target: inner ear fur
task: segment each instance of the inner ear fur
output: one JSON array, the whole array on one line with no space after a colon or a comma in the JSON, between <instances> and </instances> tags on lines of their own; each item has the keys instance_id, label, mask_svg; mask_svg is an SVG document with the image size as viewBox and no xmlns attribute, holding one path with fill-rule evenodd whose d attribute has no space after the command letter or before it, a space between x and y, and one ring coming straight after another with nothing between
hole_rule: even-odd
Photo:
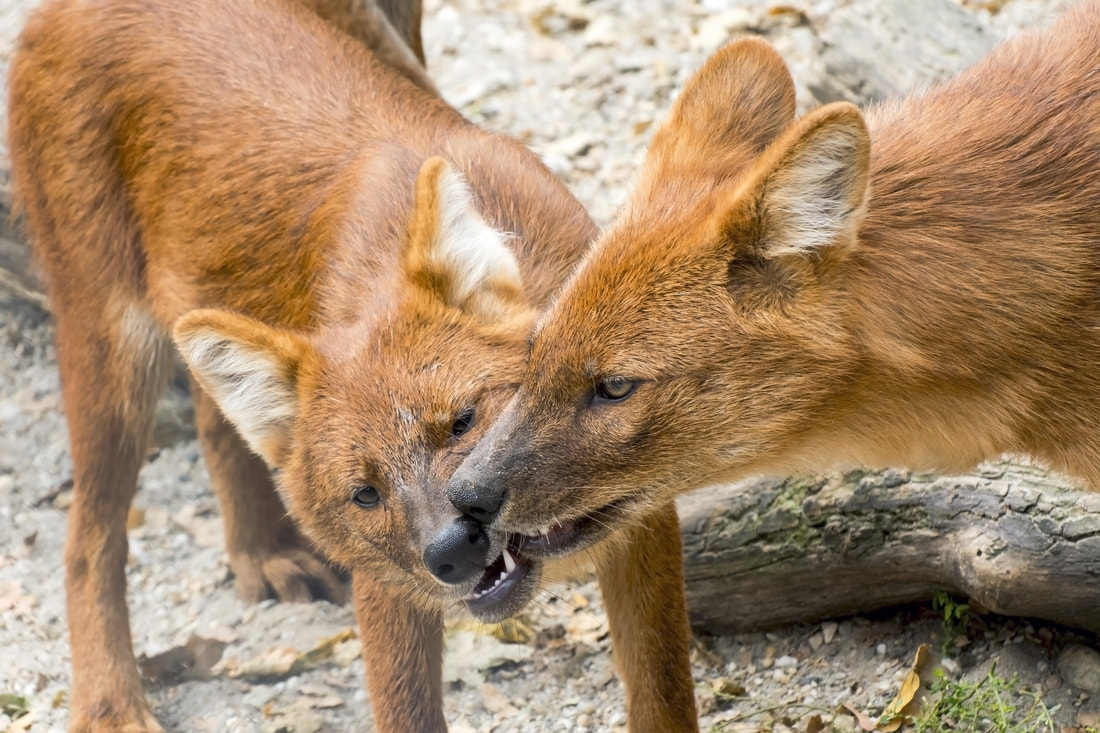
<instances>
[{"instance_id":1,"label":"inner ear fur","mask_svg":"<svg viewBox=\"0 0 1100 733\"><path fill-rule=\"evenodd\" d=\"M272 467L281 467L288 457L298 412L298 385L302 372L315 357L315 351L303 335L270 326L244 315L215 309L201 309L186 314L177 321L173 329L173 339L192 373L252 449Z\"/></svg>"},{"instance_id":2,"label":"inner ear fur","mask_svg":"<svg viewBox=\"0 0 1100 733\"><path fill-rule=\"evenodd\" d=\"M473 194L467 181L455 167L441 157L431 157L422 165L416 181L414 209L410 223L405 262L407 274L412 283L447 305L461 310L481 322L495 325L529 313L529 306L516 258L507 244L509 236L490 226L474 207Z\"/></svg>"},{"instance_id":3,"label":"inner ear fur","mask_svg":"<svg viewBox=\"0 0 1100 733\"><path fill-rule=\"evenodd\" d=\"M714 224L715 236L726 256L731 291L755 305L778 304L796 295L801 285L816 278L824 268L841 261L855 243L857 229L865 211L869 179L870 139L865 123L856 106L842 102L825 106L807 115L767 148L731 195L722 199L730 203L719 207Z\"/></svg>"}]
</instances>

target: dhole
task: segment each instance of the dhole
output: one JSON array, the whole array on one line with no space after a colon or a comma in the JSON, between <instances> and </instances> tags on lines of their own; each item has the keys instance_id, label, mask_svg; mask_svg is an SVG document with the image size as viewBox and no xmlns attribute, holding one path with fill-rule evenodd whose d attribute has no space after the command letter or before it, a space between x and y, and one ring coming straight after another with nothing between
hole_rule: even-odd
<instances>
[{"instance_id":1,"label":"dhole","mask_svg":"<svg viewBox=\"0 0 1100 733\"><path fill-rule=\"evenodd\" d=\"M761 41L741 40L716 53L689 82L651 146L638 183L619 220L602 236L537 326L523 379L515 397L451 479L449 493L458 508L490 525L497 544L520 545L528 561L574 553L658 513L680 492L753 474L784 474L850 462L956 471L1003 452L1026 452L1100 489L1100 2L1077 5L1048 30L1011 39L958 78L920 95L874 108L864 117L850 103L829 104L794 122L794 91L778 54ZM680 590L640 576L638 591L607 599L630 605L643 618L653 598L674 599ZM526 544L549 527L551 542Z\"/></svg>"},{"instance_id":2,"label":"dhole","mask_svg":"<svg viewBox=\"0 0 1100 733\"><path fill-rule=\"evenodd\" d=\"M445 482L518 383L535 312L563 281L596 230L584 210L525 147L473 126L435 95L422 69L370 3L330 1L49 0L29 19L10 76L10 143L16 189L36 251L48 274L70 434L75 486L65 559L68 616L73 656L71 731L160 731L145 700L132 650L125 599L126 517L147 446L154 401L168 373L173 339L196 378L193 387L205 455L225 516L227 546L239 590L246 599L342 598L345 587L311 551L279 498L328 558L351 570L377 731L444 731L441 696L442 610L462 604L487 621L507 616L529 597L509 592L517 575L509 553L492 548L483 527L460 516L445 496ZM657 719L669 698L685 720L694 714L686 635L675 653L676 680L641 675L625 684L641 702L629 711L633 720ZM419 50L419 3L386 2L409 44ZM616 576L635 573L626 554L600 568ZM675 517L653 522L676 542ZM644 656L655 640L639 639L633 654Z\"/></svg>"}]
</instances>

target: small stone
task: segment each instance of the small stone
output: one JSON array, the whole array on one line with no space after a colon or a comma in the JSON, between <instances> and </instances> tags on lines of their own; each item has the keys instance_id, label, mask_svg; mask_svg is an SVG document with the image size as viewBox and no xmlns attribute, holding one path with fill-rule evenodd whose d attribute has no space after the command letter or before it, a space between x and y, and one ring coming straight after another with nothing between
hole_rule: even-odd
<instances>
[{"instance_id":1,"label":"small stone","mask_svg":"<svg viewBox=\"0 0 1100 733\"><path fill-rule=\"evenodd\" d=\"M941 665L945 672L953 676L957 676L961 669L959 664L955 660L945 656L941 661Z\"/></svg>"},{"instance_id":2,"label":"small stone","mask_svg":"<svg viewBox=\"0 0 1100 733\"><path fill-rule=\"evenodd\" d=\"M711 681L710 686L715 693L721 695L736 697L744 696L746 692L744 686L726 677L720 677Z\"/></svg>"},{"instance_id":3,"label":"small stone","mask_svg":"<svg viewBox=\"0 0 1100 733\"><path fill-rule=\"evenodd\" d=\"M1078 689L1091 694L1100 694L1100 651L1078 644L1073 644L1066 647L1059 656L1057 660L1058 669L1067 683Z\"/></svg>"},{"instance_id":4,"label":"small stone","mask_svg":"<svg viewBox=\"0 0 1100 733\"><path fill-rule=\"evenodd\" d=\"M838 633L839 625L837 622L829 621L821 624L821 633L824 643L827 644L831 643Z\"/></svg>"},{"instance_id":5,"label":"small stone","mask_svg":"<svg viewBox=\"0 0 1100 733\"><path fill-rule=\"evenodd\" d=\"M775 660L775 666L779 669L795 669L798 665L797 659L791 656L784 655Z\"/></svg>"},{"instance_id":6,"label":"small stone","mask_svg":"<svg viewBox=\"0 0 1100 733\"><path fill-rule=\"evenodd\" d=\"M875 652L879 656L885 656L887 649L886 643L881 643L876 646Z\"/></svg>"},{"instance_id":7,"label":"small stone","mask_svg":"<svg viewBox=\"0 0 1100 733\"><path fill-rule=\"evenodd\" d=\"M819 650L823 646L824 642L825 644L823 635L820 633L815 633L809 638L808 642L811 649L815 652Z\"/></svg>"},{"instance_id":8,"label":"small stone","mask_svg":"<svg viewBox=\"0 0 1100 733\"><path fill-rule=\"evenodd\" d=\"M832 728L839 733L853 733L857 728L857 724L856 720L853 716L845 714L839 714L833 717Z\"/></svg>"}]
</instances>

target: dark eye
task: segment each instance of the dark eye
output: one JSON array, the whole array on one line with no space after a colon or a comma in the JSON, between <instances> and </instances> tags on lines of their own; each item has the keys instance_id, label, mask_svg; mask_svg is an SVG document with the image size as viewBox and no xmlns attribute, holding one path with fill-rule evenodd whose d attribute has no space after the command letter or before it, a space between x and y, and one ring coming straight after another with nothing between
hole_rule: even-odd
<instances>
[{"instance_id":1,"label":"dark eye","mask_svg":"<svg viewBox=\"0 0 1100 733\"><path fill-rule=\"evenodd\" d=\"M451 437L457 439L467 432L474 422L476 414L475 408L466 408L459 412L454 421L451 428Z\"/></svg>"},{"instance_id":2,"label":"dark eye","mask_svg":"<svg viewBox=\"0 0 1100 733\"><path fill-rule=\"evenodd\" d=\"M364 508L373 508L380 502L380 493L374 486L364 486L357 489L353 495L352 501L357 505Z\"/></svg>"},{"instance_id":3,"label":"dark eye","mask_svg":"<svg viewBox=\"0 0 1100 733\"><path fill-rule=\"evenodd\" d=\"M631 395L637 386L636 382L628 378L620 376L610 376L602 379L595 389L595 395L598 399L608 401L620 401Z\"/></svg>"}]
</instances>

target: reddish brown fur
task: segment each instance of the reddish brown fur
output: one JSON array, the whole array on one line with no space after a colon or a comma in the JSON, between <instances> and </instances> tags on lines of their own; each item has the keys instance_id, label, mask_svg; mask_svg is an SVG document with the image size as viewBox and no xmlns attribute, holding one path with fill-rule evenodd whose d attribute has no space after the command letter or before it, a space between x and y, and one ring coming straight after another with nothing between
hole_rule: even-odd
<instances>
[{"instance_id":1,"label":"reddish brown fur","mask_svg":"<svg viewBox=\"0 0 1100 733\"><path fill-rule=\"evenodd\" d=\"M428 576L420 557L425 539L455 514L441 487L518 382L534 312L566 275L595 231L587 215L531 153L516 143L473 127L444 103L372 6L350 0L312 0L302 4L329 15L330 26L300 5L274 0L176 2L172 0L46 1L24 30L10 76L10 138L15 184L35 246L50 280L74 469L75 492L66 551L66 583L73 658L72 731L159 731L144 699L132 653L125 600L126 515L146 449L154 402L168 371L171 331L200 376L194 386L204 450L225 515L227 545L241 594L255 600L271 592L286 600L342 596L345 589L288 519L264 464L223 417L223 411L270 464L282 469L281 491L312 541L354 572L355 598L378 731L444 730L440 690L441 612L456 598ZM524 287L494 275L469 294L423 253L438 238L445 207L435 187L452 168L468 180L476 210L495 228L507 232ZM637 683L626 668L634 731L669 685L634 662ZM419 4L380 0L394 26L419 57ZM461 441L448 437L457 410L476 403L480 418ZM384 510L354 507L351 492L368 483L380 487ZM225 388L243 380L260 391L258 400L235 405ZM625 575L632 555L604 559L601 574ZM668 664L688 674L686 635ZM692 712L689 675L678 699L682 719ZM623 654L644 661L652 639ZM222 383L218 367L245 370ZM250 433L240 416L263 418ZM676 536L675 521L655 529Z\"/></svg>"},{"instance_id":2,"label":"reddish brown fur","mask_svg":"<svg viewBox=\"0 0 1100 733\"><path fill-rule=\"evenodd\" d=\"M865 121L851 104L828 105L792 123L791 83L777 56L759 41L740 41L719 52L688 85L655 141L627 210L595 246L539 325L524 378L516 397L451 480L450 493L459 506L491 506L500 534L529 534L548 523L592 517L621 528L656 514L676 495L713 482L856 463L961 471L1002 452L1025 452L1100 488L1100 2L1087 0L1045 31L1006 42L971 70L929 92L872 110ZM630 379L636 390L618 401L605 397L610 376ZM654 618L641 589L616 599ZM607 536L603 528L572 545L574 552Z\"/></svg>"}]
</instances>

